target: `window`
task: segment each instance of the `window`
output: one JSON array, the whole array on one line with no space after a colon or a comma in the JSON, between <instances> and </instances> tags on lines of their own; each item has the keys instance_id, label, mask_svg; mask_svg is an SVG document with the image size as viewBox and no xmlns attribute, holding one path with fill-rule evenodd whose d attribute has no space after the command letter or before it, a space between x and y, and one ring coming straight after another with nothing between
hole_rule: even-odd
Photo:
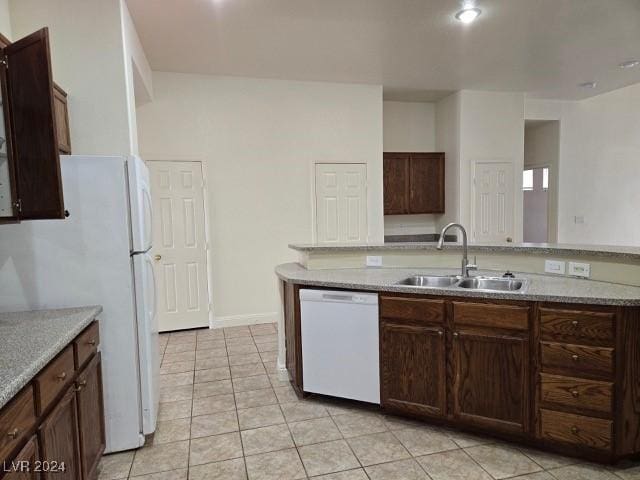
<instances>
[{"instance_id":1,"label":"window","mask_svg":"<svg viewBox=\"0 0 640 480\"><path fill-rule=\"evenodd\" d=\"M525 191L529 191L533 190L533 169L523 170L523 190Z\"/></svg>"},{"instance_id":2,"label":"window","mask_svg":"<svg viewBox=\"0 0 640 480\"><path fill-rule=\"evenodd\" d=\"M542 186L544 191L548 190L549 186L549 168L545 167L544 169L543 167L543 184Z\"/></svg>"}]
</instances>

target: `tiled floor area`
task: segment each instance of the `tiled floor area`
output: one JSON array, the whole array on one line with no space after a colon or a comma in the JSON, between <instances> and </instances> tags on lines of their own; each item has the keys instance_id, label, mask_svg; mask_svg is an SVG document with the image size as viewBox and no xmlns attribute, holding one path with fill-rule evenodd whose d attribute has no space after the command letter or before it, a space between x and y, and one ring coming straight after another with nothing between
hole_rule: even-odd
<instances>
[{"instance_id":1,"label":"tiled floor area","mask_svg":"<svg viewBox=\"0 0 640 480\"><path fill-rule=\"evenodd\" d=\"M276 372L277 338L275 324L175 333L161 336L161 401L157 431L149 445L135 452L126 452L105 456L100 467L99 480L117 480L129 478L143 480L278 480L314 478L337 480L485 480L509 478L536 480L624 480L640 479L640 463L605 468L566 458L505 444L492 439L478 437L385 415L352 403L311 398L300 402L287 382L280 381Z\"/></svg>"}]
</instances>

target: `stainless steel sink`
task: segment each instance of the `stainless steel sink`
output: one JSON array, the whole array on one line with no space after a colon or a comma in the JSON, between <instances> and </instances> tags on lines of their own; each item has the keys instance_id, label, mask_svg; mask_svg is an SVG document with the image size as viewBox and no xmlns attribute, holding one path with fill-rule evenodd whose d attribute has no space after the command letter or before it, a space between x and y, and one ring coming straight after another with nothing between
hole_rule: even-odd
<instances>
[{"instance_id":1,"label":"stainless steel sink","mask_svg":"<svg viewBox=\"0 0 640 480\"><path fill-rule=\"evenodd\" d=\"M519 291L525 286L526 281L522 279L495 277L474 277L470 278L463 278L457 285L457 287L462 288L475 290L498 291L506 291L510 292Z\"/></svg>"},{"instance_id":2,"label":"stainless steel sink","mask_svg":"<svg viewBox=\"0 0 640 480\"><path fill-rule=\"evenodd\" d=\"M398 282L399 285L405 285L423 287L449 287L455 284L459 281L460 277L454 276L437 276L415 275Z\"/></svg>"},{"instance_id":3,"label":"stainless steel sink","mask_svg":"<svg viewBox=\"0 0 640 480\"><path fill-rule=\"evenodd\" d=\"M524 292L528 284L528 280L520 278L498 277L484 277L480 276L476 277L446 276L424 275L414 275L398 282L397 285L402 285L429 288L460 288L477 291L498 292L513 292L520 293Z\"/></svg>"}]
</instances>

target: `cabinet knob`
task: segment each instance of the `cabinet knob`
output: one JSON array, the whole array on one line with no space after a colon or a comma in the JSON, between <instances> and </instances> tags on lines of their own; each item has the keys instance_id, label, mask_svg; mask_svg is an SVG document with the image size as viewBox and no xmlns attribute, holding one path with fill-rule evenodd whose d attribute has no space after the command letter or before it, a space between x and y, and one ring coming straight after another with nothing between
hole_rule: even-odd
<instances>
[{"instance_id":1,"label":"cabinet knob","mask_svg":"<svg viewBox=\"0 0 640 480\"><path fill-rule=\"evenodd\" d=\"M571 431L573 434L577 434L579 432L579 428L575 425L571 427Z\"/></svg>"},{"instance_id":2,"label":"cabinet knob","mask_svg":"<svg viewBox=\"0 0 640 480\"><path fill-rule=\"evenodd\" d=\"M83 380L78 382L77 383L75 390L77 392L81 391L87 384L87 380Z\"/></svg>"},{"instance_id":3,"label":"cabinet knob","mask_svg":"<svg viewBox=\"0 0 640 480\"><path fill-rule=\"evenodd\" d=\"M90 340L92 341L88 341L87 344L91 346L96 346L97 342L94 340Z\"/></svg>"},{"instance_id":4,"label":"cabinet knob","mask_svg":"<svg viewBox=\"0 0 640 480\"><path fill-rule=\"evenodd\" d=\"M439 336L443 336L444 332L441 330L439 330L438 333Z\"/></svg>"},{"instance_id":5,"label":"cabinet knob","mask_svg":"<svg viewBox=\"0 0 640 480\"><path fill-rule=\"evenodd\" d=\"M573 320L571 323L574 327L578 326L578 322L579 323L577 320Z\"/></svg>"},{"instance_id":6,"label":"cabinet knob","mask_svg":"<svg viewBox=\"0 0 640 480\"><path fill-rule=\"evenodd\" d=\"M458 336L459 338L459 334L458 332L454 332L453 335L453 336L457 338Z\"/></svg>"},{"instance_id":7,"label":"cabinet knob","mask_svg":"<svg viewBox=\"0 0 640 480\"><path fill-rule=\"evenodd\" d=\"M572 392L571 390L571 393L574 398L578 398L579 396L579 392L577 390L573 390Z\"/></svg>"},{"instance_id":8,"label":"cabinet knob","mask_svg":"<svg viewBox=\"0 0 640 480\"><path fill-rule=\"evenodd\" d=\"M7 433L8 437L14 440L18 437L19 430L18 428L14 428L14 429L10 431Z\"/></svg>"},{"instance_id":9,"label":"cabinet knob","mask_svg":"<svg viewBox=\"0 0 640 480\"><path fill-rule=\"evenodd\" d=\"M574 354L573 354L571 358L574 360L572 361L578 361L579 357L578 355Z\"/></svg>"},{"instance_id":10,"label":"cabinet knob","mask_svg":"<svg viewBox=\"0 0 640 480\"><path fill-rule=\"evenodd\" d=\"M67 378L67 373L66 372L62 372L56 376L57 379L61 381Z\"/></svg>"}]
</instances>

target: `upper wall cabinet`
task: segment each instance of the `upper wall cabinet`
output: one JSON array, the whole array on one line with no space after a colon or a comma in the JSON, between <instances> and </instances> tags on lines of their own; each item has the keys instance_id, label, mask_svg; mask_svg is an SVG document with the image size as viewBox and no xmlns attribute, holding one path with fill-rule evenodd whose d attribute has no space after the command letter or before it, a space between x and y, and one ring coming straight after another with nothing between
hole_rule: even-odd
<instances>
[{"instance_id":1,"label":"upper wall cabinet","mask_svg":"<svg viewBox=\"0 0 640 480\"><path fill-rule=\"evenodd\" d=\"M430 153L399 153L385 152L383 165L384 195L384 215L405 214L425 214L444 213L445 209L444 192L444 182L445 154L440 152Z\"/></svg>"},{"instance_id":2,"label":"upper wall cabinet","mask_svg":"<svg viewBox=\"0 0 640 480\"><path fill-rule=\"evenodd\" d=\"M46 28L12 43L0 36L0 81L2 92L2 117L0 121L0 175L0 223L39 219L60 219L65 217L60 169L59 152L62 139L62 152L70 153L66 94L60 88L56 91L52 77L48 33Z\"/></svg>"}]
</instances>

